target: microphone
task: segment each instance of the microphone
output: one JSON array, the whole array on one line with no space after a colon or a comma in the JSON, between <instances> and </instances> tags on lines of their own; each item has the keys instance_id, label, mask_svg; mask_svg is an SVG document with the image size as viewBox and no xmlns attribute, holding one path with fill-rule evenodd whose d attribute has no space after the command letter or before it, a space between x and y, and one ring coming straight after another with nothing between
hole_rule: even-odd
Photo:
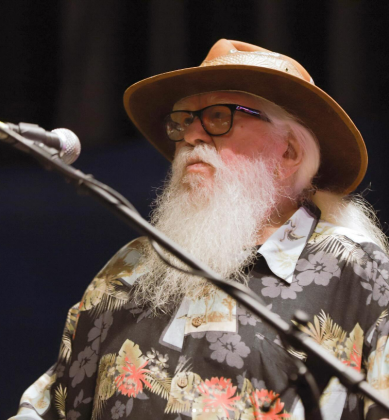
<instances>
[{"instance_id":1,"label":"microphone","mask_svg":"<svg viewBox=\"0 0 389 420\"><path fill-rule=\"evenodd\" d=\"M43 144L59 151L59 156L61 160L67 164L71 164L76 161L80 154L81 150L81 146L80 141L76 135L76 134L69 130L64 128L53 129L51 132L47 131L35 124L25 123L20 123L16 125L11 123L5 123L9 129L21 135L29 140Z\"/></svg>"}]
</instances>

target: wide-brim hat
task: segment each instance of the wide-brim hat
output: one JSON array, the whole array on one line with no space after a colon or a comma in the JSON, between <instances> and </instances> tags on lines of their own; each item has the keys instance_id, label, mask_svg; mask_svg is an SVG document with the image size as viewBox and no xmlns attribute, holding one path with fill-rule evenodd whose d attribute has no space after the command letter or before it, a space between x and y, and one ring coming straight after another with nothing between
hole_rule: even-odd
<instances>
[{"instance_id":1,"label":"wide-brim hat","mask_svg":"<svg viewBox=\"0 0 389 420\"><path fill-rule=\"evenodd\" d=\"M199 67L189 68L163 73L143 80L129 87L124 94L124 106L130 118L142 134L169 160L173 160L175 145L167 137L163 123L164 117L171 111L174 104L182 98L201 93L228 90L246 92L260 96L277 104L296 117L315 134L319 142L321 155L320 167L314 183L317 188L343 194L347 194L355 189L363 179L367 168L367 152L362 136L350 118L335 100L315 85L307 71L296 61L286 56L246 43L221 39L213 46L205 60Z\"/></svg>"}]
</instances>

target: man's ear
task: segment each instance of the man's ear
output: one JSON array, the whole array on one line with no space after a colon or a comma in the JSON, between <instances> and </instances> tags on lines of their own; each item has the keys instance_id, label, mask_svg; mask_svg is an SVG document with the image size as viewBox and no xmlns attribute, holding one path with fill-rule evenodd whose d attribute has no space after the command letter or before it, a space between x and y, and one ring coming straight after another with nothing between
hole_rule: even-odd
<instances>
[{"instance_id":1,"label":"man's ear","mask_svg":"<svg viewBox=\"0 0 389 420\"><path fill-rule=\"evenodd\" d=\"M285 151L282 156L280 163L280 172L279 176L283 179L287 179L296 172L299 168L301 164L303 156L303 151L301 146L297 140L290 134L287 139L287 147Z\"/></svg>"}]
</instances>

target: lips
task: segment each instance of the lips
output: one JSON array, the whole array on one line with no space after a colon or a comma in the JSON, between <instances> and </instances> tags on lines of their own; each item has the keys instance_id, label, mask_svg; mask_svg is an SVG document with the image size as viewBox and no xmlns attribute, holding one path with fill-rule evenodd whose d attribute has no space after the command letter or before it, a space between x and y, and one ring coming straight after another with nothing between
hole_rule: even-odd
<instances>
[{"instance_id":1,"label":"lips","mask_svg":"<svg viewBox=\"0 0 389 420\"><path fill-rule=\"evenodd\" d=\"M200 160L196 160L196 161L189 162L187 165L187 168L201 167L210 166L209 164L205 162Z\"/></svg>"},{"instance_id":2,"label":"lips","mask_svg":"<svg viewBox=\"0 0 389 420\"><path fill-rule=\"evenodd\" d=\"M202 160L198 158L193 158L189 159L186 165L187 166L195 165L196 164L200 164L209 165L209 163L205 162Z\"/></svg>"},{"instance_id":3,"label":"lips","mask_svg":"<svg viewBox=\"0 0 389 420\"><path fill-rule=\"evenodd\" d=\"M209 171L209 169L211 166L210 164L199 159L192 159L190 160L189 160L186 166L186 170L189 172L198 172L202 173L205 171Z\"/></svg>"},{"instance_id":4,"label":"lips","mask_svg":"<svg viewBox=\"0 0 389 420\"><path fill-rule=\"evenodd\" d=\"M200 160L194 160L196 161L192 161L188 162L186 166L188 166L186 167L190 166L198 164L202 164L206 163Z\"/></svg>"}]
</instances>

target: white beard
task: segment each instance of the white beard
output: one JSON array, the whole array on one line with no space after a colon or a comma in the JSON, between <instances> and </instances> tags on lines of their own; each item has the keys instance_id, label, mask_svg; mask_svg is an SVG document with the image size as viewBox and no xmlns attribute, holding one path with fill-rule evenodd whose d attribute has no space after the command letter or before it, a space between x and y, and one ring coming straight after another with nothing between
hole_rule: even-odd
<instances>
[{"instance_id":1,"label":"white beard","mask_svg":"<svg viewBox=\"0 0 389 420\"><path fill-rule=\"evenodd\" d=\"M243 268L255 261L257 253L255 246L260 240L258 233L267 225L280 197L280 192L274 180L275 163L261 159L250 159L246 157L237 157L233 167L223 162L215 149L205 145L194 147L189 146L181 149L173 164L172 171L161 194L156 200L151 222L160 230L194 256L225 278L232 278L244 283L248 280ZM154 311L171 311L185 296L199 297L208 283L196 276L186 274L167 266L152 250L150 246L146 246L142 263L148 271L134 287L134 300L141 305L149 304ZM190 158L194 157L213 166L215 170L213 179L208 183L199 173L186 173L186 164ZM169 261L182 268L186 267L170 255Z\"/></svg>"}]
</instances>

